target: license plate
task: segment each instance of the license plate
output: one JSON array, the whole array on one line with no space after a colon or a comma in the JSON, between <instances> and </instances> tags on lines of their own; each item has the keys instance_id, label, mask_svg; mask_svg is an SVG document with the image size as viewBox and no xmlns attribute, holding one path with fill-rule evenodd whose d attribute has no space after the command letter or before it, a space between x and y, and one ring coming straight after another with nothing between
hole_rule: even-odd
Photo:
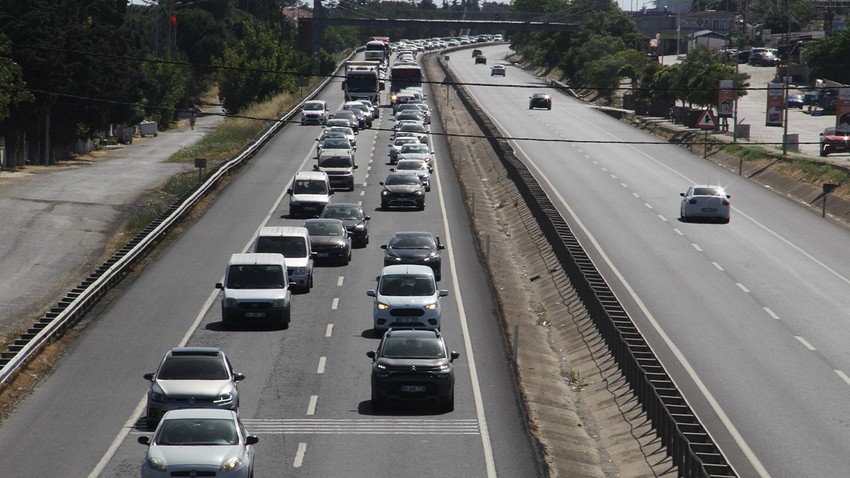
<instances>
[{"instance_id":1,"label":"license plate","mask_svg":"<svg viewBox=\"0 0 850 478\"><path fill-rule=\"evenodd\" d=\"M705 213L713 213L717 212L717 209L715 208L701 208L701 211Z\"/></svg>"},{"instance_id":2,"label":"license plate","mask_svg":"<svg viewBox=\"0 0 850 478\"><path fill-rule=\"evenodd\" d=\"M419 320L413 317L401 317L403 318L399 318L395 321L398 323L415 323Z\"/></svg>"},{"instance_id":3,"label":"license plate","mask_svg":"<svg viewBox=\"0 0 850 478\"><path fill-rule=\"evenodd\" d=\"M414 393L418 393L425 392L426 390L426 386L422 385L412 386L408 385L404 385L400 387L401 392Z\"/></svg>"},{"instance_id":4,"label":"license plate","mask_svg":"<svg viewBox=\"0 0 850 478\"><path fill-rule=\"evenodd\" d=\"M263 312L249 312L245 313L245 318L263 318L267 315Z\"/></svg>"},{"instance_id":5,"label":"license plate","mask_svg":"<svg viewBox=\"0 0 850 478\"><path fill-rule=\"evenodd\" d=\"M317 257L323 258L324 257L328 257L329 255L329 253L323 252L319 253L317 253Z\"/></svg>"}]
</instances>

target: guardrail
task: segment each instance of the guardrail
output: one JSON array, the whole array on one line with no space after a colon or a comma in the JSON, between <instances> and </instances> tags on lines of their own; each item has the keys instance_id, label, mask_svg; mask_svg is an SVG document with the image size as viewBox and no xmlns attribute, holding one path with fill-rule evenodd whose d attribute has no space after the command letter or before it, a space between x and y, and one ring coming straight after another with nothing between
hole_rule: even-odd
<instances>
[{"instance_id":1,"label":"guardrail","mask_svg":"<svg viewBox=\"0 0 850 478\"><path fill-rule=\"evenodd\" d=\"M730 478L738 476L691 408L650 347L572 232L546 193L522 161L517 158L507 141L496 139L504 136L455 77L449 65L441 55L438 63L473 119L486 135L491 146L496 152L545 235L621 371L647 415L678 471L679 476L689 478Z\"/></svg>"},{"instance_id":2,"label":"guardrail","mask_svg":"<svg viewBox=\"0 0 850 478\"><path fill-rule=\"evenodd\" d=\"M246 163L286 124L299 112L303 103L316 97L330 82L338 71L334 75L328 77L312 92L292 109L273 123L256 137L251 143L220 167L208 174L207 178L192 191L181 198L94 271L16 339L0 355L0 389L4 388L30 360L52 341L61 336L74 325L113 287L122 280L139 261L150 253L162 238L186 217L189 212L230 172ZM358 47L345 60L350 59L363 49Z\"/></svg>"}]
</instances>

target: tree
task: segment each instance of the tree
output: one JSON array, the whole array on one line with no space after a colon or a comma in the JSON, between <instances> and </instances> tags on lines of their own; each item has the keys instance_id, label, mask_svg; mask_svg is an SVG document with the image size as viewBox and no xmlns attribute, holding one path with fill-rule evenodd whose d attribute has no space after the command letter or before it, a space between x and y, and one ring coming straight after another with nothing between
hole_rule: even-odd
<instances>
[{"instance_id":1,"label":"tree","mask_svg":"<svg viewBox=\"0 0 850 478\"><path fill-rule=\"evenodd\" d=\"M844 84L850 83L850 58L847 54L850 49L850 30L843 30L823 39L811 43L806 47L807 63L811 69L811 77L829 79Z\"/></svg>"},{"instance_id":2,"label":"tree","mask_svg":"<svg viewBox=\"0 0 850 478\"><path fill-rule=\"evenodd\" d=\"M33 95L25 89L26 85L23 79L22 74L21 67L8 56L10 52L8 45L8 40L4 35L0 34L0 86L0 119L0 123L9 117L11 107L22 103L34 101Z\"/></svg>"}]
</instances>

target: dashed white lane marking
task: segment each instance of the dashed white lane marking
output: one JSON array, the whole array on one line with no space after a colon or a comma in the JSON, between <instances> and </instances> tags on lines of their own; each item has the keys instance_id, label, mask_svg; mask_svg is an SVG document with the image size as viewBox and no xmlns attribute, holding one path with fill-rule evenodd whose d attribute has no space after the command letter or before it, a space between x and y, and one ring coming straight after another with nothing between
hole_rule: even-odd
<instances>
[{"instance_id":1,"label":"dashed white lane marking","mask_svg":"<svg viewBox=\"0 0 850 478\"><path fill-rule=\"evenodd\" d=\"M648 203L644 203L644 206L649 209L654 209L652 205Z\"/></svg>"},{"instance_id":2,"label":"dashed white lane marking","mask_svg":"<svg viewBox=\"0 0 850 478\"><path fill-rule=\"evenodd\" d=\"M628 188L628 185L624 183L621 182L620 185L624 188Z\"/></svg>"},{"instance_id":3,"label":"dashed white lane marking","mask_svg":"<svg viewBox=\"0 0 850 478\"><path fill-rule=\"evenodd\" d=\"M724 269L719 263L712 261L711 263L716 269L720 271L724 271Z\"/></svg>"},{"instance_id":4,"label":"dashed white lane marking","mask_svg":"<svg viewBox=\"0 0 850 478\"><path fill-rule=\"evenodd\" d=\"M685 235L684 234L680 229L676 228L674 228L673 231L677 234L681 236Z\"/></svg>"},{"instance_id":5,"label":"dashed white lane marking","mask_svg":"<svg viewBox=\"0 0 850 478\"><path fill-rule=\"evenodd\" d=\"M742 291L746 293L750 293L750 290L741 283L736 282L736 286L738 286Z\"/></svg>"},{"instance_id":6,"label":"dashed white lane marking","mask_svg":"<svg viewBox=\"0 0 850 478\"><path fill-rule=\"evenodd\" d=\"M338 277L337 286L340 287L343 285L344 280L344 276L340 276ZM362 206L362 201L361 204Z\"/></svg>"},{"instance_id":7,"label":"dashed white lane marking","mask_svg":"<svg viewBox=\"0 0 850 478\"><path fill-rule=\"evenodd\" d=\"M331 309L333 310L337 310L339 303L339 298L334 298L332 302Z\"/></svg>"},{"instance_id":8,"label":"dashed white lane marking","mask_svg":"<svg viewBox=\"0 0 850 478\"><path fill-rule=\"evenodd\" d=\"M325 370L326 362L326 358L327 357L323 356L319 358L319 361L317 369L317 374L323 374Z\"/></svg>"},{"instance_id":9,"label":"dashed white lane marking","mask_svg":"<svg viewBox=\"0 0 850 478\"><path fill-rule=\"evenodd\" d=\"M834 370L835 373L844 381L849 385L850 385L850 377L842 371L840 370Z\"/></svg>"},{"instance_id":10,"label":"dashed white lane marking","mask_svg":"<svg viewBox=\"0 0 850 478\"><path fill-rule=\"evenodd\" d=\"M333 332L334 324L328 324L326 328L326 330L325 337L331 337Z\"/></svg>"},{"instance_id":11,"label":"dashed white lane marking","mask_svg":"<svg viewBox=\"0 0 850 478\"><path fill-rule=\"evenodd\" d=\"M812 351L816 351L815 347L810 344L806 339L801 336L794 336L801 344L809 350Z\"/></svg>"},{"instance_id":12,"label":"dashed white lane marking","mask_svg":"<svg viewBox=\"0 0 850 478\"><path fill-rule=\"evenodd\" d=\"M696 251L701 252L702 252L702 250L699 245L695 244L696 243L691 243L692 246Z\"/></svg>"},{"instance_id":13,"label":"dashed white lane marking","mask_svg":"<svg viewBox=\"0 0 850 478\"><path fill-rule=\"evenodd\" d=\"M308 408L306 414L308 416L312 416L315 414L318 397L317 395L311 395L308 405Z\"/></svg>"},{"instance_id":14,"label":"dashed white lane marking","mask_svg":"<svg viewBox=\"0 0 850 478\"><path fill-rule=\"evenodd\" d=\"M660 214L658 216L660 220L665 221L663 222L668 222L667 218L664 216Z\"/></svg>"},{"instance_id":15,"label":"dashed white lane marking","mask_svg":"<svg viewBox=\"0 0 850 478\"><path fill-rule=\"evenodd\" d=\"M763 310L774 319L777 320L781 320L780 317L769 308L767 307L763 307Z\"/></svg>"},{"instance_id":16,"label":"dashed white lane marking","mask_svg":"<svg viewBox=\"0 0 850 478\"><path fill-rule=\"evenodd\" d=\"M361 191L360 194L360 196L365 196L365 191ZM365 182L363 185L364 187L368 185Z\"/></svg>"},{"instance_id":17,"label":"dashed white lane marking","mask_svg":"<svg viewBox=\"0 0 850 478\"><path fill-rule=\"evenodd\" d=\"M312 419L243 419L244 426L253 434L286 434L290 433L309 434L376 434L399 435L477 435L481 433L476 419L438 419L416 418L407 419L401 418L346 419Z\"/></svg>"},{"instance_id":18,"label":"dashed white lane marking","mask_svg":"<svg viewBox=\"0 0 850 478\"><path fill-rule=\"evenodd\" d=\"M306 453L306 447L307 447L306 443L300 442L298 446L293 464L293 468L299 468L302 466L304 457Z\"/></svg>"},{"instance_id":19,"label":"dashed white lane marking","mask_svg":"<svg viewBox=\"0 0 850 478\"><path fill-rule=\"evenodd\" d=\"M640 195L634 192L632 192L633 197L638 198L640 198Z\"/></svg>"}]
</instances>

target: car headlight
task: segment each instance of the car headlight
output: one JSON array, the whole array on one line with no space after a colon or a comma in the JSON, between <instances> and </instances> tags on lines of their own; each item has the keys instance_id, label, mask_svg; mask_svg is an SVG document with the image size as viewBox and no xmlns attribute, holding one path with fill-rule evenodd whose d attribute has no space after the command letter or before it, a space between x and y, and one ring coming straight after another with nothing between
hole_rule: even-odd
<instances>
[{"instance_id":1,"label":"car headlight","mask_svg":"<svg viewBox=\"0 0 850 478\"><path fill-rule=\"evenodd\" d=\"M157 402L166 402L168 401L167 396L161 393L153 392L151 394L151 400Z\"/></svg>"},{"instance_id":2,"label":"car headlight","mask_svg":"<svg viewBox=\"0 0 850 478\"><path fill-rule=\"evenodd\" d=\"M390 309L390 307L389 305L384 303L378 302L377 304L377 308L380 310L386 310Z\"/></svg>"},{"instance_id":3,"label":"car headlight","mask_svg":"<svg viewBox=\"0 0 850 478\"><path fill-rule=\"evenodd\" d=\"M402 260L401 257L395 256L387 256L386 259L388 260L395 261L397 262Z\"/></svg>"},{"instance_id":4,"label":"car headlight","mask_svg":"<svg viewBox=\"0 0 850 478\"><path fill-rule=\"evenodd\" d=\"M233 399L233 395L230 393L224 393L215 397L213 401L215 404L219 404L231 402Z\"/></svg>"},{"instance_id":5,"label":"car headlight","mask_svg":"<svg viewBox=\"0 0 850 478\"><path fill-rule=\"evenodd\" d=\"M306 268L304 267L297 267L299 268L295 268L295 273L300 274L306 273Z\"/></svg>"},{"instance_id":6,"label":"car headlight","mask_svg":"<svg viewBox=\"0 0 850 478\"><path fill-rule=\"evenodd\" d=\"M389 195L389 191L387 190L382 190L381 194L382 196L386 196Z\"/></svg>"},{"instance_id":7,"label":"car headlight","mask_svg":"<svg viewBox=\"0 0 850 478\"><path fill-rule=\"evenodd\" d=\"M225 472L231 471L235 470L241 465L242 461L239 457L231 457L224 461L220 467L220 471Z\"/></svg>"},{"instance_id":8,"label":"car headlight","mask_svg":"<svg viewBox=\"0 0 850 478\"><path fill-rule=\"evenodd\" d=\"M423 307L427 310L435 310L437 307L438 305L435 301L435 303L428 304Z\"/></svg>"},{"instance_id":9,"label":"car headlight","mask_svg":"<svg viewBox=\"0 0 850 478\"><path fill-rule=\"evenodd\" d=\"M433 258L432 256L428 256L423 258L423 262L428 262L432 260Z\"/></svg>"},{"instance_id":10,"label":"car headlight","mask_svg":"<svg viewBox=\"0 0 850 478\"><path fill-rule=\"evenodd\" d=\"M275 308L281 308L285 307L285 304L286 300L281 298L282 299L274 299L271 305Z\"/></svg>"},{"instance_id":11,"label":"car headlight","mask_svg":"<svg viewBox=\"0 0 850 478\"><path fill-rule=\"evenodd\" d=\"M162 472L167 472L167 467L166 462L161 458L148 456L147 461L148 467L155 471Z\"/></svg>"},{"instance_id":12,"label":"car headlight","mask_svg":"<svg viewBox=\"0 0 850 478\"><path fill-rule=\"evenodd\" d=\"M358 224L353 228L356 230L365 230L365 224Z\"/></svg>"},{"instance_id":13,"label":"car headlight","mask_svg":"<svg viewBox=\"0 0 850 478\"><path fill-rule=\"evenodd\" d=\"M420 196L424 194L422 190L417 190L415 193L415 195Z\"/></svg>"}]
</instances>

